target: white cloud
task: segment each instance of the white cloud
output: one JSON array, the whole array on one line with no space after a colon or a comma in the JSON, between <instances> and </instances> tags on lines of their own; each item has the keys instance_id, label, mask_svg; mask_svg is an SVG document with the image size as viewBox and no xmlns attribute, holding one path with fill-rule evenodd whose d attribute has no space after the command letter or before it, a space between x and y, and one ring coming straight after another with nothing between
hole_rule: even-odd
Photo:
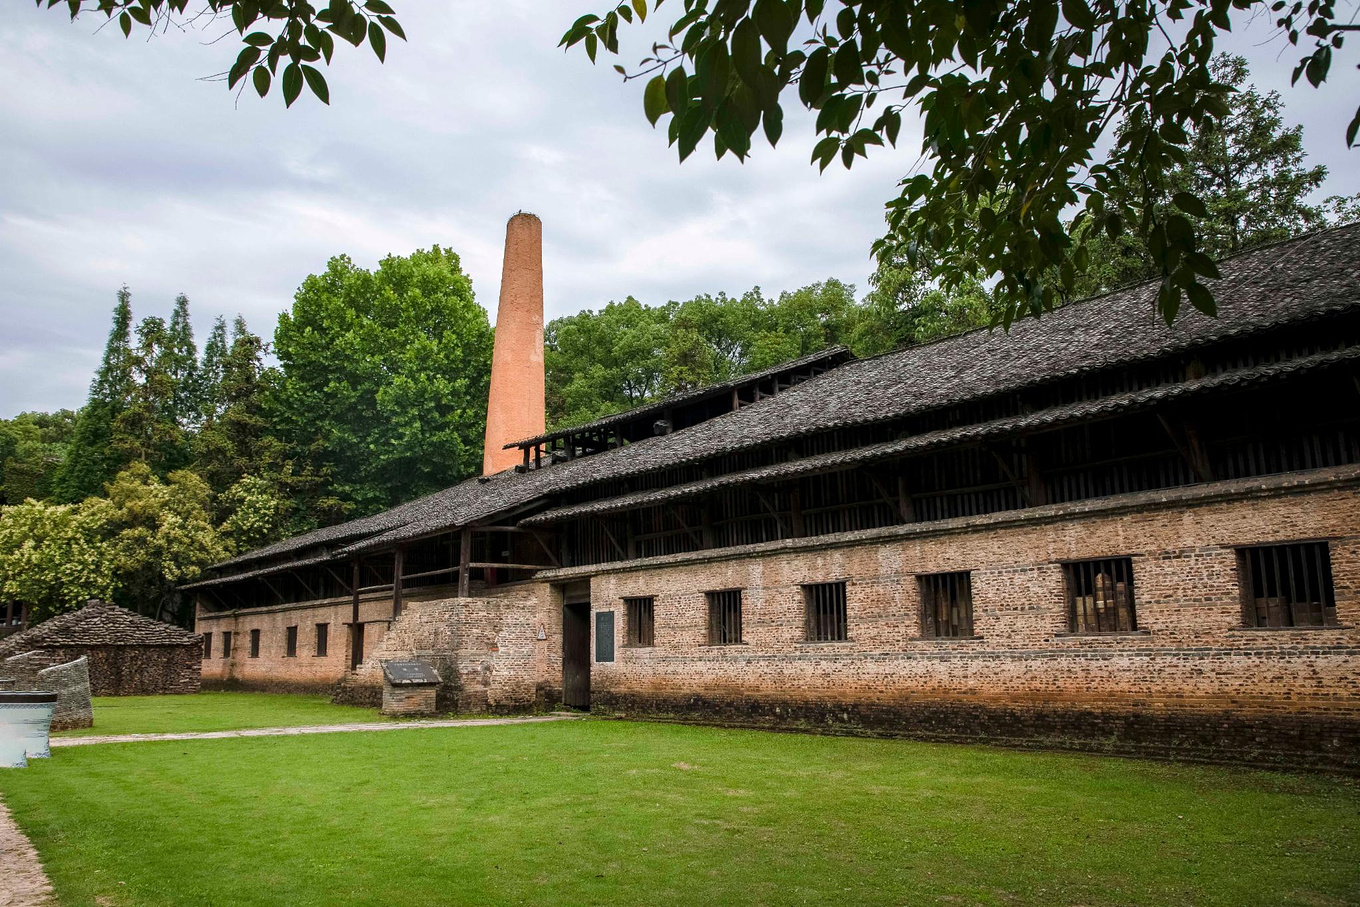
<instances>
[{"instance_id":1,"label":"white cloud","mask_svg":"<svg viewBox=\"0 0 1360 907\"><path fill-rule=\"evenodd\" d=\"M102 348L117 287L129 284L137 314L167 314L177 292L190 295L201 339L215 315L241 313L266 337L302 279L342 251L363 265L437 243L457 250L483 304L495 312L505 220L518 209L534 211L544 219L547 305L549 318L633 295L650 303L758 285L771 293L834 276L863 286L871 268L867 247L882 230L882 205L916 156L920 131L906 128L898 151L879 152L847 173L834 166L820 177L808 163L812 142L806 115L791 113L779 150L761 146L746 165L701 150L680 166L662 131L649 128L641 115L640 88L556 45L575 11L525 0L498 3L412 4L401 12L411 43L391 42L385 66L364 51L338 47L328 109L307 96L285 111L278 97L234 99L220 84L198 80L225 65L230 41L205 47L205 34L172 34L147 43L20 2L0 24L0 305L0 414L80 405ZM1283 91L1289 120L1304 123L1311 159L1331 166L1333 192L1360 192L1360 174L1340 135L1358 96L1355 68L1339 60L1325 89L1287 88L1294 54L1269 43L1265 23L1252 23L1231 45L1251 57L1257 84ZM624 60L644 56L651 36L629 29Z\"/></svg>"}]
</instances>

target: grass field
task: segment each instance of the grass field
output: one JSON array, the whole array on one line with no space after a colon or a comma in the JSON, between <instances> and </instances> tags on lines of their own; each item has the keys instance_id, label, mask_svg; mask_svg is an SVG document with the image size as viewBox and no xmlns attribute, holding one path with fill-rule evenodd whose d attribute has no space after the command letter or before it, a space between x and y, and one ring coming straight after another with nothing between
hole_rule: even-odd
<instances>
[{"instance_id":1,"label":"grass field","mask_svg":"<svg viewBox=\"0 0 1360 907\"><path fill-rule=\"evenodd\" d=\"M56 736L103 735L213 731L253 728L349 723L382 720L375 710L331 704L328 696L257 693L203 692L194 695L171 696L94 697L94 727L60 732Z\"/></svg>"},{"instance_id":2,"label":"grass field","mask_svg":"<svg viewBox=\"0 0 1360 907\"><path fill-rule=\"evenodd\" d=\"M981 748L621 722L587 722L79 747L0 775L0 791L38 847L64 905L192 905L705 904L887 903L1336 905L1360 901L1360 788L1337 779Z\"/></svg>"}]
</instances>

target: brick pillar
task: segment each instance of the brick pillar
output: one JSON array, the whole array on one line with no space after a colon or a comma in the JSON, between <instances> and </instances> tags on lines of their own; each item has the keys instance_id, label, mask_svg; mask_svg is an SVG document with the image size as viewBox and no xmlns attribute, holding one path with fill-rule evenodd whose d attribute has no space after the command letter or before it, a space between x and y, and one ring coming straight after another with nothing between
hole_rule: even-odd
<instances>
[{"instance_id":1,"label":"brick pillar","mask_svg":"<svg viewBox=\"0 0 1360 907\"><path fill-rule=\"evenodd\" d=\"M503 450L504 444L541 434L545 429L545 381L543 347L542 227L538 216L518 212L507 224L502 279L497 316L484 451L483 475L490 475L513 467L523 459L518 449Z\"/></svg>"}]
</instances>

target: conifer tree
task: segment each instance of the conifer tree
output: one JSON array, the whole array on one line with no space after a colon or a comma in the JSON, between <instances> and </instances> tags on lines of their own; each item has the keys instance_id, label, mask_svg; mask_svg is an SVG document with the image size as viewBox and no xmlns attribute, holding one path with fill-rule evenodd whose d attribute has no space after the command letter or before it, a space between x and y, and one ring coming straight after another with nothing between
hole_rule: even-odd
<instances>
[{"instance_id":1,"label":"conifer tree","mask_svg":"<svg viewBox=\"0 0 1360 907\"><path fill-rule=\"evenodd\" d=\"M190 430L197 425L202 407L201 400L202 390L198 375L198 352L189 315L189 300L183 293L175 299L175 305L168 327L165 355L166 370L173 384L172 398L174 419L183 430Z\"/></svg>"},{"instance_id":2,"label":"conifer tree","mask_svg":"<svg viewBox=\"0 0 1360 907\"><path fill-rule=\"evenodd\" d=\"M132 316L129 289L124 286L118 291L112 326L100 366L92 385L86 405L79 413L66 459L54 483L54 496L58 501L73 502L102 492L104 485L112 479L127 461L124 454L114 446L114 423L129 407L133 385L131 335Z\"/></svg>"},{"instance_id":3,"label":"conifer tree","mask_svg":"<svg viewBox=\"0 0 1360 907\"><path fill-rule=\"evenodd\" d=\"M228 337L225 317L218 315L203 349L202 360L198 368L198 380L200 387L199 402L200 406L199 419L205 423L220 415L223 407L221 382L223 378L224 362L228 354Z\"/></svg>"},{"instance_id":4,"label":"conifer tree","mask_svg":"<svg viewBox=\"0 0 1360 907\"><path fill-rule=\"evenodd\" d=\"M148 464L157 475L164 475L188 463L188 435L177 417L176 407L179 390L175 376L176 361L170 330L165 320L156 316L148 316L137 327L137 340L132 356L134 378L130 403L114 422L113 444L125 455L129 462L142 461Z\"/></svg>"}]
</instances>

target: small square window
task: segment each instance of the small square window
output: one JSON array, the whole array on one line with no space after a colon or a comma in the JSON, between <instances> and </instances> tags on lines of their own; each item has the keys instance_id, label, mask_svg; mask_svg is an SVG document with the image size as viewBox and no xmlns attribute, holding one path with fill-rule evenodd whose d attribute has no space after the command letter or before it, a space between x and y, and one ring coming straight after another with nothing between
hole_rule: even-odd
<instances>
[{"instance_id":1,"label":"small square window","mask_svg":"<svg viewBox=\"0 0 1360 907\"><path fill-rule=\"evenodd\" d=\"M261 631L258 629L251 629L250 635L249 657L258 659L260 652L260 635Z\"/></svg>"},{"instance_id":2,"label":"small square window","mask_svg":"<svg viewBox=\"0 0 1360 907\"><path fill-rule=\"evenodd\" d=\"M922 603L921 635L925 638L968 638L973 636L973 609L970 572L965 571L924 575L918 577Z\"/></svg>"},{"instance_id":3,"label":"small square window","mask_svg":"<svg viewBox=\"0 0 1360 907\"><path fill-rule=\"evenodd\" d=\"M802 585L805 608L805 639L812 642L848 640L847 601L846 582L837 582Z\"/></svg>"},{"instance_id":4,"label":"small square window","mask_svg":"<svg viewBox=\"0 0 1360 907\"><path fill-rule=\"evenodd\" d=\"M233 632L225 630L222 634L222 658L226 659L230 658L232 654Z\"/></svg>"},{"instance_id":5,"label":"small square window","mask_svg":"<svg viewBox=\"0 0 1360 907\"><path fill-rule=\"evenodd\" d=\"M297 645L298 627L295 625L286 627L286 657L296 657L297 653Z\"/></svg>"},{"instance_id":6,"label":"small square window","mask_svg":"<svg viewBox=\"0 0 1360 907\"><path fill-rule=\"evenodd\" d=\"M1337 622L1329 548L1327 542L1312 542L1238 549L1240 583L1244 625L1251 627L1315 627L1334 626Z\"/></svg>"},{"instance_id":7,"label":"small square window","mask_svg":"<svg viewBox=\"0 0 1360 907\"><path fill-rule=\"evenodd\" d=\"M708 630L708 645L729 645L742 643L742 594L740 589L706 592L709 613Z\"/></svg>"},{"instance_id":8,"label":"small square window","mask_svg":"<svg viewBox=\"0 0 1360 907\"><path fill-rule=\"evenodd\" d=\"M1064 566L1068 600L1070 630L1075 633L1100 633L1129 632L1137 630L1132 563L1130 558L1110 558L1069 563Z\"/></svg>"},{"instance_id":9,"label":"small square window","mask_svg":"<svg viewBox=\"0 0 1360 907\"><path fill-rule=\"evenodd\" d=\"M635 647L654 647L654 597L624 597L626 615L627 645Z\"/></svg>"},{"instance_id":10,"label":"small square window","mask_svg":"<svg viewBox=\"0 0 1360 907\"><path fill-rule=\"evenodd\" d=\"M318 658L327 656L329 623L318 623L316 626L316 641L315 654Z\"/></svg>"},{"instance_id":11,"label":"small square window","mask_svg":"<svg viewBox=\"0 0 1360 907\"><path fill-rule=\"evenodd\" d=\"M203 659L209 659L212 655L212 632L203 633Z\"/></svg>"}]
</instances>

